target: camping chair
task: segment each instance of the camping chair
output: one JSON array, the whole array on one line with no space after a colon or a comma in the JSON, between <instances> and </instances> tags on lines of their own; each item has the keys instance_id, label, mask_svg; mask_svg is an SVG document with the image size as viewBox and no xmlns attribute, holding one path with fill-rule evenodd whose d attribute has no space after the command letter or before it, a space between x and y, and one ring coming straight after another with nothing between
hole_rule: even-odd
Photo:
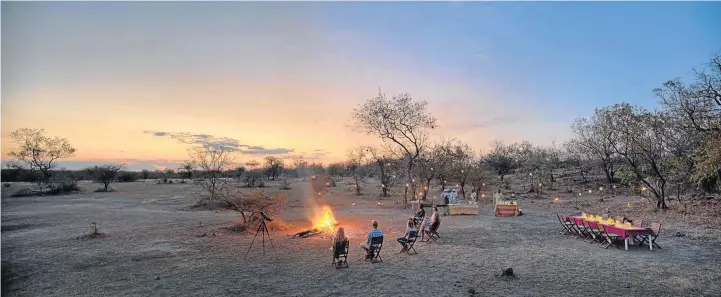
<instances>
[{"instance_id":1,"label":"camping chair","mask_svg":"<svg viewBox=\"0 0 721 297\"><path fill-rule=\"evenodd\" d=\"M605 228L602 224L598 224L598 229L601 233L601 234L603 241L599 246L605 248L603 249L607 249L609 246L613 246L619 249L621 248L613 242L615 241L613 240L617 240L621 237L620 236L616 234L606 232Z\"/></svg>"},{"instance_id":2,"label":"camping chair","mask_svg":"<svg viewBox=\"0 0 721 297\"><path fill-rule=\"evenodd\" d=\"M577 234L576 238L581 238L585 240L586 238L590 237L590 233L589 232L583 224L583 221L580 225L575 221L577 220L571 220L572 226L573 227L575 228Z\"/></svg>"},{"instance_id":3,"label":"camping chair","mask_svg":"<svg viewBox=\"0 0 721 297\"><path fill-rule=\"evenodd\" d=\"M588 232L590 236L585 240L584 241L592 244L594 241L602 242L601 239L602 237L601 232L598 228L598 223L596 229L592 228L589 222L585 221L583 221L584 226Z\"/></svg>"},{"instance_id":4,"label":"camping chair","mask_svg":"<svg viewBox=\"0 0 721 297\"><path fill-rule=\"evenodd\" d=\"M563 235L570 234L575 234L575 230L574 232L571 225L573 224L567 219L563 219L563 217L559 214L557 212L557 217L562 226L563 226L564 230L563 230L558 233Z\"/></svg>"},{"instance_id":5,"label":"camping chair","mask_svg":"<svg viewBox=\"0 0 721 297\"><path fill-rule=\"evenodd\" d=\"M653 246L658 248L661 249L659 245L655 243L655 241L658 237L660 233L661 225L660 223L652 223L648 225L651 230L651 241L649 244L653 245ZM640 244L638 245L641 245L645 243L648 243L648 237L644 236Z\"/></svg>"},{"instance_id":6,"label":"camping chair","mask_svg":"<svg viewBox=\"0 0 721 297\"><path fill-rule=\"evenodd\" d=\"M635 235L633 239L636 242L640 245L640 243L644 241L645 236ZM649 228L648 223L647 221L641 220L640 220L637 226L643 227L645 228Z\"/></svg>"},{"instance_id":7,"label":"camping chair","mask_svg":"<svg viewBox=\"0 0 721 297\"><path fill-rule=\"evenodd\" d=\"M332 265L336 268L348 268L347 255L348 257L349 243L347 239L341 242L336 242L333 249L333 260Z\"/></svg>"},{"instance_id":8,"label":"camping chair","mask_svg":"<svg viewBox=\"0 0 721 297\"><path fill-rule=\"evenodd\" d=\"M426 242L430 242L432 241L438 243L438 239L440 239L440 236L437 231L440 225L440 221L437 221L437 222L429 227L429 229L424 230L424 235L429 237L424 241Z\"/></svg>"},{"instance_id":9,"label":"camping chair","mask_svg":"<svg viewBox=\"0 0 721 297\"><path fill-rule=\"evenodd\" d=\"M416 231L411 231L409 235L409 237L405 243L401 252L405 252L410 255L415 254L417 254L417 252L413 247L416 241L418 236L418 232ZM413 253L410 253L412 249Z\"/></svg>"},{"instance_id":10,"label":"camping chair","mask_svg":"<svg viewBox=\"0 0 721 297\"><path fill-rule=\"evenodd\" d=\"M419 229L423 223L423 222L425 219L425 217L415 217L415 215L412 219L414 224L414 227L417 229Z\"/></svg>"},{"instance_id":11,"label":"camping chair","mask_svg":"<svg viewBox=\"0 0 721 297\"><path fill-rule=\"evenodd\" d=\"M366 261L370 260L373 264L374 261L383 262L381 257L380 254L382 248L383 240L383 236L378 236L380 237L373 237L372 236L371 241L366 257Z\"/></svg>"}]
</instances>

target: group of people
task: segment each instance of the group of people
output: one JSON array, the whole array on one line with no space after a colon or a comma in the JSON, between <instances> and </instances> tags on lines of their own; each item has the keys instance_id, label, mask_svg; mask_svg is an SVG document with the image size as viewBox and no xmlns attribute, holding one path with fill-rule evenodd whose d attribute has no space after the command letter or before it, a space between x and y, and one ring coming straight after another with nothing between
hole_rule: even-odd
<instances>
[{"instance_id":1,"label":"group of people","mask_svg":"<svg viewBox=\"0 0 721 297\"><path fill-rule=\"evenodd\" d=\"M415 236L420 234L422 237L424 230L435 230L440 223L440 216L437 207L433 207L433 212L430 217L426 217L424 208L421 205L421 207L414 217L409 218L407 222L405 231L403 236L397 238L397 242L402 246L401 252L404 252L408 248L407 243ZM365 241L360 244L361 248L365 250L368 258L371 247L372 239L384 236L383 232L378 228L379 224L377 220L373 220L371 224L373 229L368 233ZM338 227L338 228L332 242L332 249L335 249L339 245L347 244L348 240L343 227ZM420 230L415 227L419 226Z\"/></svg>"}]
</instances>

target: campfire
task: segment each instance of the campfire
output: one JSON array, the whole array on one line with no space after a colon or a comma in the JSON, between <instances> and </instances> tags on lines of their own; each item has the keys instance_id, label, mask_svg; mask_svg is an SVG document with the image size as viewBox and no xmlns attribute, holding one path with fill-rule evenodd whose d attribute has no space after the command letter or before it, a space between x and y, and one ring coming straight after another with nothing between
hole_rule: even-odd
<instances>
[{"instance_id":1,"label":"campfire","mask_svg":"<svg viewBox=\"0 0 721 297\"><path fill-rule=\"evenodd\" d=\"M314 228L299 232L293 235L301 238L305 238L319 234L325 234L331 236L333 235L336 229L339 224L335 218L333 214L332 210L329 205L324 205L320 211L316 211L316 215L313 221L313 227Z\"/></svg>"}]
</instances>

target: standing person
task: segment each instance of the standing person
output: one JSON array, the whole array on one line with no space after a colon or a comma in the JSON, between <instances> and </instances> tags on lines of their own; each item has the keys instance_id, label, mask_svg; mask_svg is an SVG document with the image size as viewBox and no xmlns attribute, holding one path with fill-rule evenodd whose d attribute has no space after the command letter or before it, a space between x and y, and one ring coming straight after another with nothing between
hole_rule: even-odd
<instances>
[{"instance_id":1,"label":"standing person","mask_svg":"<svg viewBox=\"0 0 721 297\"><path fill-rule=\"evenodd\" d=\"M448 213L448 206L454 195L455 191L451 191L451 193L444 198L445 206L445 210L444 214L447 215ZM435 207L434 208L435 210Z\"/></svg>"},{"instance_id":2,"label":"standing person","mask_svg":"<svg viewBox=\"0 0 721 297\"><path fill-rule=\"evenodd\" d=\"M360 246L366 251L367 255L366 257L369 257L370 248L371 244L372 238L380 237L384 236L382 231L378 229L378 221L374 220L373 219L372 224L373 230L372 230L368 233L366 241L361 243Z\"/></svg>"},{"instance_id":3,"label":"standing person","mask_svg":"<svg viewBox=\"0 0 721 297\"><path fill-rule=\"evenodd\" d=\"M500 189L499 189L495 195L494 193L494 205L497 205L504 201L504 197Z\"/></svg>"},{"instance_id":4,"label":"standing person","mask_svg":"<svg viewBox=\"0 0 721 297\"><path fill-rule=\"evenodd\" d=\"M473 190L472 191L470 196L471 200L471 201L476 202L477 202L477 193L475 189Z\"/></svg>"},{"instance_id":5,"label":"standing person","mask_svg":"<svg viewBox=\"0 0 721 297\"><path fill-rule=\"evenodd\" d=\"M407 222L407 227L402 237L397 238L397 241L402 245L402 249L401 252L407 251L406 250L406 244L411 237L411 233L413 232L417 232L417 230L415 227L413 218L409 218Z\"/></svg>"}]
</instances>

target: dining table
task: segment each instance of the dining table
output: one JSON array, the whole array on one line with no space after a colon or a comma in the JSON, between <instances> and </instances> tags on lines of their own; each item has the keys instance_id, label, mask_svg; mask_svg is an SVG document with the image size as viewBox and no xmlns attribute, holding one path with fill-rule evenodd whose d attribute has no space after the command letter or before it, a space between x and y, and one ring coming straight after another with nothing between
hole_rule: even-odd
<instances>
[{"instance_id":1,"label":"dining table","mask_svg":"<svg viewBox=\"0 0 721 297\"><path fill-rule=\"evenodd\" d=\"M586 219L581 216L572 216L567 219L573 220L576 225L584 226L583 225L584 220L590 228L598 228L598 224L603 225L607 233L612 233L617 235L624 240L624 246L625 250L628 250L628 243L636 236L648 236L648 241L651 242L652 233L650 228L639 226L618 225L610 223L603 222L593 219ZM652 250L653 248L653 244L649 244L649 249Z\"/></svg>"}]
</instances>

